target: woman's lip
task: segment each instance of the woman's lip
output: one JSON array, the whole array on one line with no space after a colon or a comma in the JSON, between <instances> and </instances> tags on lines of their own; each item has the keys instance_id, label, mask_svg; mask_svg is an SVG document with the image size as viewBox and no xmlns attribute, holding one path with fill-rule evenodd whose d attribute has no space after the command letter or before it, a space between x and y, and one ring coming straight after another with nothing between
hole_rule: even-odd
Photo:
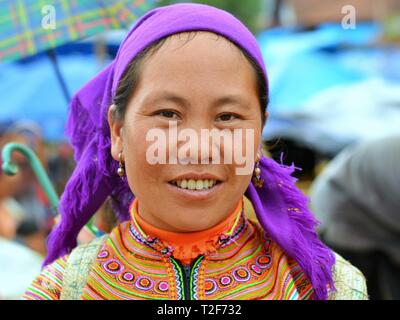
<instances>
[{"instance_id":1,"label":"woman's lip","mask_svg":"<svg viewBox=\"0 0 400 320\"><path fill-rule=\"evenodd\" d=\"M223 182L220 182L213 186L212 188L200 190L194 190L184 189L170 183L167 183L167 187L169 188L171 192L184 200L194 201L195 200L205 200L209 199L218 194L218 193L222 187Z\"/></svg>"}]
</instances>

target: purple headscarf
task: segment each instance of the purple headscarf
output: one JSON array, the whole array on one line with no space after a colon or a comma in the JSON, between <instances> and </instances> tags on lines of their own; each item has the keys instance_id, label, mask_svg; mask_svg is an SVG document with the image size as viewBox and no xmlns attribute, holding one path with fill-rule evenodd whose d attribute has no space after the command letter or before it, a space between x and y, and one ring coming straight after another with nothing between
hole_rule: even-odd
<instances>
[{"instance_id":1,"label":"purple headscarf","mask_svg":"<svg viewBox=\"0 0 400 320\"><path fill-rule=\"evenodd\" d=\"M88 83L74 96L67 125L67 133L75 150L75 158L77 165L69 181L61 198L59 208L62 218L60 222L48 238L48 254L44 264L49 264L57 258L70 252L77 244L77 234L110 195L113 199L116 211L121 221L129 219L129 206L134 197L126 181L120 179L116 172L119 164L111 157L110 149L111 143L107 115L108 109L116 92L119 81L128 65L136 55L159 39L181 32L192 31L210 31L227 38L249 54L263 71L267 85L265 94L268 95L267 75L260 49L254 36L238 19L226 12L207 5L193 4L178 4L157 8L149 12L139 20L122 43L116 57L112 63ZM332 252L318 238L315 229L317 222L307 207L307 199L295 186L295 179L290 176L295 167L285 167L263 156L260 162L261 174L265 182L263 188L256 188L251 182L245 194L252 203L259 221L268 236L275 240L288 255L295 259L312 283L317 299L326 299L328 286L333 290L332 269L335 260Z\"/></svg>"}]
</instances>

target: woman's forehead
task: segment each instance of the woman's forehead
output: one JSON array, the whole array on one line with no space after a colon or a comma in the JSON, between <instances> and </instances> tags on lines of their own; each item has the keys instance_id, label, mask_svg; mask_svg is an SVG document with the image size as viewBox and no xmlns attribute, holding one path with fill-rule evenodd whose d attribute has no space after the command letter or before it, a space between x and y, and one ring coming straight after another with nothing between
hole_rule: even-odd
<instances>
[{"instance_id":1,"label":"woman's forehead","mask_svg":"<svg viewBox=\"0 0 400 320\"><path fill-rule=\"evenodd\" d=\"M154 83L158 80L175 81L189 79L198 82L202 80L222 78L226 81L246 79L254 82L255 80L253 67L242 52L233 43L221 36L210 32L196 32L195 34L191 33L179 34L173 35L167 39L163 45L145 59L141 67L140 78L150 81ZM229 79L225 79L227 77L232 77Z\"/></svg>"},{"instance_id":2,"label":"woman's forehead","mask_svg":"<svg viewBox=\"0 0 400 320\"><path fill-rule=\"evenodd\" d=\"M201 55L205 57L210 56L218 56L218 54L222 54L221 58L226 57L228 54L236 58L245 58L240 49L232 42L221 35L207 31L194 31L190 32L185 32L172 35L166 38L162 46L157 50L150 57L174 58L178 59L190 55L198 56Z\"/></svg>"},{"instance_id":3,"label":"woman's forehead","mask_svg":"<svg viewBox=\"0 0 400 320\"><path fill-rule=\"evenodd\" d=\"M186 96L190 96L191 100L204 99L205 94L211 99L218 99L222 96L235 94L247 99L249 94L258 99L257 91L256 76L252 66L233 44L221 37L216 41L217 35L210 33L202 33L185 43L184 37L172 39L170 43L163 47L147 60L141 68L138 90L141 94L153 96L156 92L167 90L174 92L185 93Z\"/></svg>"}]
</instances>

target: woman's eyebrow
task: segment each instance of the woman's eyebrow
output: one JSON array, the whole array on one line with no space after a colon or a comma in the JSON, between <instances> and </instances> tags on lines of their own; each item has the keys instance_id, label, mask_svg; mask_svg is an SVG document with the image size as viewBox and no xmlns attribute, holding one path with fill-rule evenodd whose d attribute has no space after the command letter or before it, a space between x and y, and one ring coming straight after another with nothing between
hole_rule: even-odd
<instances>
[{"instance_id":1,"label":"woman's eyebrow","mask_svg":"<svg viewBox=\"0 0 400 320\"><path fill-rule=\"evenodd\" d=\"M233 94L231 95L227 95L219 98L214 101L213 105L216 107L224 105L233 104L237 105L242 108L244 109L248 109L249 104L246 98L245 100L241 95Z\"/></svg>"},{"instance_id":2,"label":"woman's eyebrow","mask_svg":"<svg viewBox=\"0 0 400 320\"><path fill-rule=\"evenodd\" d=\"M168 91L159 91L161 92L154 93L148 96L144 99L145 104L154 104L159 102L163 102L167 101L175 103L184 107L189 106L190 104L189 100L184 97L172 92ZM225 105L230 105L234 104L242 108L247 110L249 105L248 100L237 94L230 94L232 95L227 95L219 97L212 102L212 106L216 108Z\"/></svg>"},{"instance_id":3,"label":"woman's eyebrow","mask_svg":"<svg viewBox=\"0 0 400 320\"><path fill-rule=\"evenodd\" d=\"M175 103L181 105L185 106L189 105L189 101L183 97L169 91L159 91L161 92L154 93L148 96L144 99L145 104L152 104L163 101L167 101Z\"/></svg>"}]
</instances>

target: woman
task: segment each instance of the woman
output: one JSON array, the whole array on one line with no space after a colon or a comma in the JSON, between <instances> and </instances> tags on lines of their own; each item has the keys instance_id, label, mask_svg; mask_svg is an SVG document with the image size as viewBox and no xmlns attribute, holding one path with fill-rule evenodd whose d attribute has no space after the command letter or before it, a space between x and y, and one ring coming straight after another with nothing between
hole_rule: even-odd
<instances>
[{"instance_id":1,"label":"woman","mask_svg":"<svg viewBox=\"0 0 400 320\"><path fill-rule=\"evenodd\" d=\"M365 298L365 286L362 276L354 268L336 257L336 266L345 266L351 278L362 286L342 290L333 277L340 278L342 267L333 268L335 260L334 254L320 242L314 229L316 222L307 208L307 200L296 188L291 173L294 168L286 168L263 156L260 151L262 129L267 118L268 85L264 63L255 38L243 24L227 12L209 6L196 4L178 4L152 10L141 18L122 43L114 62L79 91L73 99L68 128L75 151L77 165L60 202L61 222L49 238L49 253L43 271L25 295L25 299L325 299L329 297ZM109 234L74 250L77 234L98 208L110 196L122 223ZM246 135L234 135L231 145L203 139L186 144L175 135L199 133L204 129L215 129L225 137L242 130ZM234 153L239 148L252 161L250 172L240 165L247 163L236 159L222 164L213 160ZM252 204L259 222L247 220L243 213L243 201L245 194ZM162 142L154 153L155 136ZM189 153L180 151L191 146Z\"/></svg>"}]
</instances>

